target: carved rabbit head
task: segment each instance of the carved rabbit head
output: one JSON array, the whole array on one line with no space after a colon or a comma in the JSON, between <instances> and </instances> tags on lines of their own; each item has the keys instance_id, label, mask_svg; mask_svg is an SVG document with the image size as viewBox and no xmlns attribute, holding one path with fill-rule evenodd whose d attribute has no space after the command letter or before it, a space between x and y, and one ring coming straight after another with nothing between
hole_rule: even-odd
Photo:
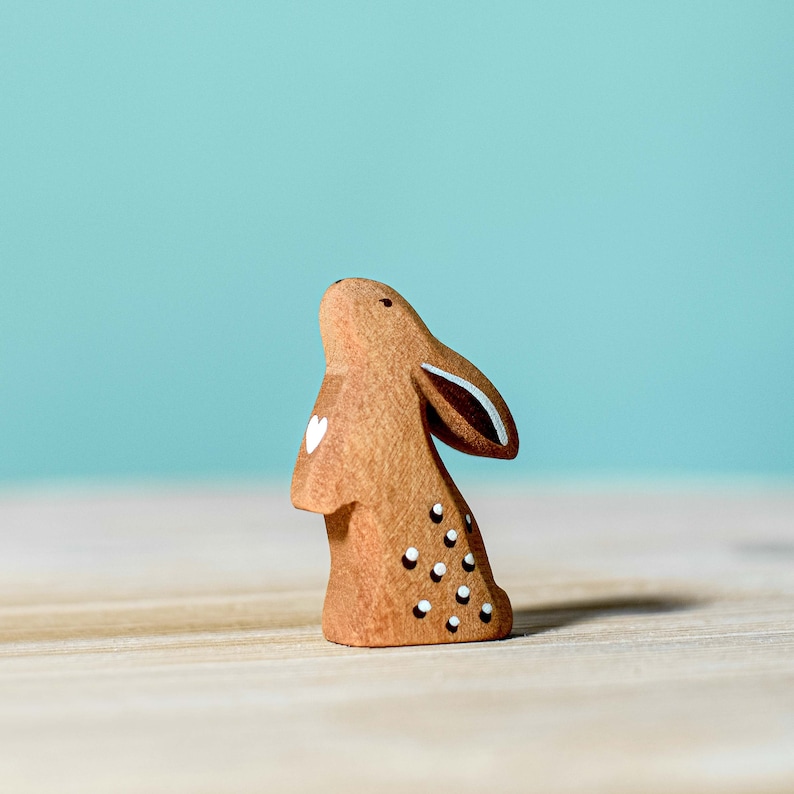
<instances>
[{"instance_id":1,"label":"carved rabbit head","mask_svg":"<svg viewBox=\"0 0 794 794\"><path fill-rule=\"evenodd\" d=\"M509 409L491 382L471 363L435 338L409 303L390 286L359 277L338 281L326 291L320 306L320 327L326 356L328 373L366 379L360 387L399 388L409 378L426 406L428 429L446 444L469 454L500 458L514 458L518 451L518 435Z\"/></svg>"}]
</instances>

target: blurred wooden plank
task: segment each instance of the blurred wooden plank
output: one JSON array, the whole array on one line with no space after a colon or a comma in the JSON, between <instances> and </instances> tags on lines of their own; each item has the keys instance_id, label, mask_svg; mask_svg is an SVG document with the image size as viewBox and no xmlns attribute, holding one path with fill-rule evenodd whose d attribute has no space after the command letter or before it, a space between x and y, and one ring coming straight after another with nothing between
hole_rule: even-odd
<instances>
[{"instance_id":1,"label":"blurred wooden plank","mask_svg":"<svg viewBox=\"0 0 794 794\"><path fill-rule=\"evenodd\" d=\"M318 627L329 558L321 518L291 510L285 492L250 487L6 493L0 495L0 769L3 790L22 792L424 791L791 792L794 779L794 490L607 492L527 488L495 493L469 488L497 578L509 590L516 610L515 635L504 642L432 648L350 649L326 643Z\"/></svg>"}]
</instances>

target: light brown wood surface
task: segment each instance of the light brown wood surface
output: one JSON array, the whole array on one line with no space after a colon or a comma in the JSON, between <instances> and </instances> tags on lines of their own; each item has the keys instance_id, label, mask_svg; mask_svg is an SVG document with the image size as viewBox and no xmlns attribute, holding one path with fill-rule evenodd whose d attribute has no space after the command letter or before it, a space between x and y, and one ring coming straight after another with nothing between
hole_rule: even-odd
<instances>
[{"instance_id":1,"label":"light brown wood surface","mask_svg":"<svg viewBox=\"0 0 794 794\"><path fill-rule=\"evenodd\" d=\"M495 491L468 485L466 492L487 534L495 577L510 591L516 615L513 636L498 642L374 649L346 648L322 639L320 618L328 567L328 547L321 521L291 507L287 491L240 486L0 493L0 792L442 792L779 793L794 792L794 490L786 489L633 490L557 489L532 486Z\"/></svg>"}]
</instances>

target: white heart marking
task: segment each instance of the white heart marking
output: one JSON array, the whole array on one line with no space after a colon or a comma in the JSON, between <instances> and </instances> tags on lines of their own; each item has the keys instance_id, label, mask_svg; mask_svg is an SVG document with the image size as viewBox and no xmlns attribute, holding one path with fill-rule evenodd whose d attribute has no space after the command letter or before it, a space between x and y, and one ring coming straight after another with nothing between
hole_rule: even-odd
<instances>
[{"instance_id":1,"label":"white heart marking","mask_svg":"<svg viewBox=\"0 0 794 794\"><path fill-rule=\"evenodd\" d=\"M323 417L321 421L317 415L313 415L310 420L305 434L306 440L306 447L308 454L311 454L317 447L327 431L328 423L327 417Z\"/></svg>"}]
</instances>

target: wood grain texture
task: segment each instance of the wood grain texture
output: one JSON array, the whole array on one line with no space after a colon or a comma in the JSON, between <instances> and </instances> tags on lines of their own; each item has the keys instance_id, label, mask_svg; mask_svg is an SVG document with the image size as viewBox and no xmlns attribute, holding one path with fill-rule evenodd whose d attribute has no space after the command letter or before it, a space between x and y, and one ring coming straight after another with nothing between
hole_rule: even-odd
<instances>
[{"instance_id":1,"label":"wood grain texture","mask_svg":"<svg viewBox=\"0 0 794 794\"><path fill-rule=\"evenodd\" d=\"M320 305L320 328L326 355L326 373L296 462L291 491L295 507L324 514L331 553L331 569L322 622L325 638L346 645L371 647L479 641L507 637L513 624L509 596L495 583L477 520L450 477L431 439L431 432L457 449L485 457L514 458L518 450L518 435L509 410L494 386L476 367L435 339L410 305L390 286L364 279L345 279L329 287Z\"/></svg>"},{"instance_id":2,"label":"wood grain texture","mask_svg":"<svg viewBox=\"0 0 794 794\"><path fill-rule=\"evenodd\" d=\"M21 794L135 792L365 792L380 791L697 794L789 793L794 781L794 491L606 492L524 489L495 493L469 486L471 503L489 527L490 554L513 598L516 619L511 637L499 642L375 649L343 647L322 639L320 617L328 568L328 543L314 516L292 509L286 493L252 487L202 489L0 494L0 790Z\"/></svg>"}]
</instances>

